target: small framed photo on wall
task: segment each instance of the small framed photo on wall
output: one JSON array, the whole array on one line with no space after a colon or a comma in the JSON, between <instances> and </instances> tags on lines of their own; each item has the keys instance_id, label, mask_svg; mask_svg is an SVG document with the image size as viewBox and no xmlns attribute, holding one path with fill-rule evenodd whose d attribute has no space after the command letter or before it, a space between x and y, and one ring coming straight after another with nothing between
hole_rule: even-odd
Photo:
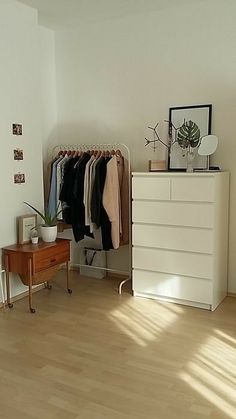
<instances>
[{"instance_id":1,"label":"small framed photo on wall","mask_svg":"<svg viewBox=\"0 0 236 419\"><path fill-rule=\"evenodd\" d=\"M24 184L25 182L25 174L23 173L16 173L18 174L14 174L14 183L17 184Z\"/></svg>"},{"instance_id":2,"label":"small framed photo on wall","mask_svg":"<svg viewBox=\"0 0 236 419\"><path fill-rule=\"evenodd\" d=\"M31 239L32 229L36 227L37 225L37 215L31 214L29 215L25 215L18 217L18 243L20 244L29 243Z\"/></svg>"},{"instance_id":3,"label":"small framed photo on wall","mask_svg":"<svg viewBox=\"0 0 236 419\"><path fill-rule=\"evenodd\" d=\"M22 124L17 123L13 123L12 126L12 131L13 135L22 135Z\"/></svg>"},{"instance_id":4,"label":"small framed photo on wall","mask_svg":"<svg viewBox=\"0 0 236 419\"><path fill-rule=\"evenodd\" d=\"M18 161L22 161L24 157L23 154L23 150L21 149L14 149L14 160Z\"/></svg>"}]
</instances>

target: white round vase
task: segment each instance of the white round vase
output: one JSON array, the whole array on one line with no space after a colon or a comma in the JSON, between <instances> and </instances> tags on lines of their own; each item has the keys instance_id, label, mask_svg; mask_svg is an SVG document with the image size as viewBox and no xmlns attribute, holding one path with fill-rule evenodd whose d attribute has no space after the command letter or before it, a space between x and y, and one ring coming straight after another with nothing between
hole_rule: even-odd
<instances>
[{"instance_id":1,"label":"white round vase","mask_svg":"<svg viewBox=\"0 0 236 419\"><path fill-rule=\"evenodd\" d=\"M57 234L57 226L52 226L42 225L41 228L41 232L42 240L45 242L54 242L56 240Z\"/></svg>"}]
</instances>

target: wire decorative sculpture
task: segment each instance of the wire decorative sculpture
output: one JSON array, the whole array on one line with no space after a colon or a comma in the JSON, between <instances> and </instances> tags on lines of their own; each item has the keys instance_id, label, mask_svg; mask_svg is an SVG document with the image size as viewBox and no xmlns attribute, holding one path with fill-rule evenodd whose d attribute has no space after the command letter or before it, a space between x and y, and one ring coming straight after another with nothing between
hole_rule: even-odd
<instances>
[{"instance_id":1,"label":"wire decorative sculpture","mask_svg":"<svg viewBox=\"0 0 236 419\"><path fill-rule=\"evenodd\" d=\"M173 144L177 142L178 140L178 131L179 131L181 127L177 128L176 128L172 122L168 120L163 121L169 124L168 134L168 138L169 140L167 144L161 139L159 134L157 130L158 125L159 127L159 123L158 121L154 127L148 126L148 130L149 129L153 131L153 140L151 140L145 137L146 142L145 146L152 144L151 146L155 152L157 148L157 144L160 143L167 148L169 152Z\"/></svg>"}]
</instances>

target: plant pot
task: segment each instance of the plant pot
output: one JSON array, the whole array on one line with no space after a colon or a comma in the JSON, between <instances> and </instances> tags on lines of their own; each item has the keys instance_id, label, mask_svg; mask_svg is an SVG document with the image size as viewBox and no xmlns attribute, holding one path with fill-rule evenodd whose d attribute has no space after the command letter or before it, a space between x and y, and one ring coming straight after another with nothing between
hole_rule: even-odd
<instances>
[{"instance_id":1,"label":"plant pot","mask_svg":"<svg viewBox=\"0 0 236 419\"><path fill-rule=\"evenodd\" d=\"M52 226L42 225L41 228L41 232L42 240L45 242L54 242L56 240L57 234L57 226Z\"/></svg>"},{"instance_id":2,"label":"plant pot","mask_svg":"<svg viewBox=\"0 0 236 419\"><path fill-rule=\"evenodd\" d=\"M38 244L38 242L39 238L37 236L33 236L32 238L31 236L31 240L32 244Z\"/></svg>"}]
</instances>

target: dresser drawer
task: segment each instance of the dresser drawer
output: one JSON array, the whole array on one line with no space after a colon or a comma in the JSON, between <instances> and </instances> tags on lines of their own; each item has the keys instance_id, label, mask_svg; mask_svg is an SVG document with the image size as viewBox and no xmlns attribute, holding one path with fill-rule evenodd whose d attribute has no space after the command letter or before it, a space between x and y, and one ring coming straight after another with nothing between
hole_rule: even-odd
<instances>
[{"instance_id":1,"label":"dresser drawer","mask_svg":"<svg viewBox=\"0 0 236 419\"><path fill-rule=\"evenodd\" d=\"M174 200L181 201L204 202L214 202L214 177L202 177L196 178L193 176L190 177L172 178L171 183L171 199Z\"/></svg>"},{"instance_id":2,"label":"dresser drawer","mask_svg":"<svg viewBox=\"0 0 236 419\"><path fill-rule=\"evenodd\" d=\"M211 255L194 253L190 253L155 249L134 247L133 250L133 266L134 268L152 271L195 277L200 278L213 279L213 258Z\"/></svg>"},{"instance_id":3,"label":"dresser drawer","mask_svg":"<svg viewBox=\"0 0 236 419\"><path fill-rule=\"evenodd\" d=\"M69 242L67 243L63 243L63 246L51 247L35 254L34 264L35 270L34 268L34 272L38 272L42 270L47 269L53 266L69 261L70 257L70 251Z\"/></svg>"},{"instance_id":4,"label":"dresser drawer","mask_svg":"<svg viewBox=\"0 0 236 419\"><path fill-rule=\"evenodd\" d=\"M139 223L173 225L194 227L213 228L214 222L213 204L209 203L202 204L200 203L193 203L169 202L133 201L132 211L133 215L133 223Z\"/></svg>"},{"instance_id":5,"label":"dresser drawer","mask_svg":"<svg viewBox=\"0 0 236 419\"><path fill-rule=\"evenodd\" d=\"M210 280L191 277L160 273L138 270L133 270L133 287L134 295L144 295L156 297L162 297L178 299L201 303L204 304L211 304L212 300L212 283Z\"/></svg>"},{"instance_id":6,"label":"dresser drawer","mask_svg":"<svg viewBox=\"0 0 236 419\"><path fill-rule=\"evenodd\" d=\"M147 177L133 177L132 182L132 195L133 199L141 199L162 200L170 200L170 178L163 178L151 177L151 175Z\"/></svg>"},{"instance_id":7,"label":"dresser drawer","mask_svg":"<svg viewBox=\"0 0 236 419\"><path fill-rule=\"evenodd\" d=\"M187 228L172 226L133 224L132 229L132 241L134 246L152 247L161 249L182 250L192 252L209 253L213 253L213 230L207 229L199 229L188 227Z\"/></svg>"}]
</instances>

